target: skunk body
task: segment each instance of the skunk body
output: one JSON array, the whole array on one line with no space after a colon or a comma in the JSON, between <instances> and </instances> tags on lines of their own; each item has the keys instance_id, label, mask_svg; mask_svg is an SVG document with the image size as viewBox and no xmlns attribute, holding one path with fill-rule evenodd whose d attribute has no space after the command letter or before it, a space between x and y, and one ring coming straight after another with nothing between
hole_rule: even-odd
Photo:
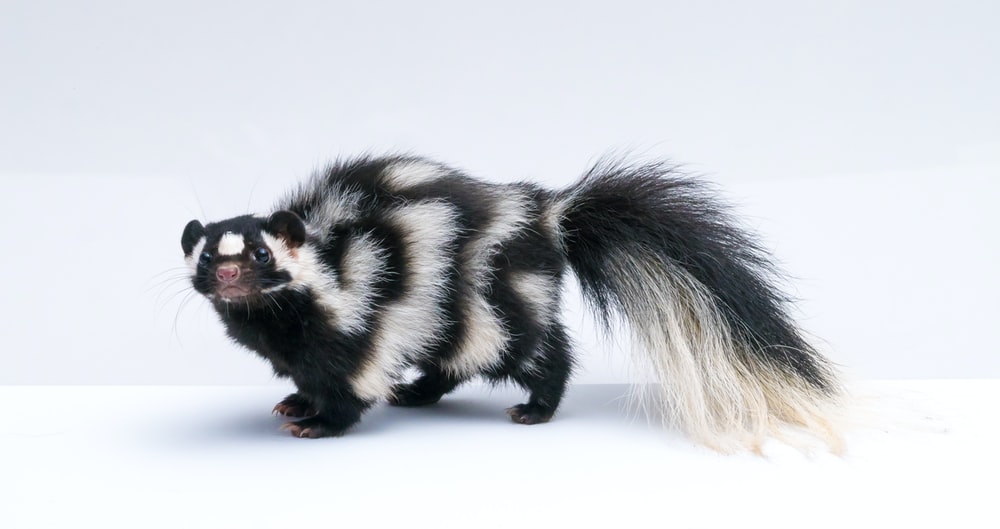
<instances>
[{"instance_id":1,"label":"skunk body","mask_svg":"<svg viewBox=\"0 0 1000 529\"><path fill-rule=\"evenodd\" d=\"M559 311L563 278L570 269L580 282L584 294L608 329L621 319L658 377L663 414L697 440L716 449L759 448L761 441L786 426L806 427L839 449L839 438L827 420L826 409L837 401L840 386L827 362L804 340L786 312L786 301L773 284L773 271L764 254L699 183L660 163L639 165L600 163L568 189L553 192L528 183L496 185L478 181L452 168L418 157L358 158L333 165L285 197L268 217L244 216L205 225L192 220L183 231L182 244L195 289L210 299L232 338L270 361L277 375L292 378L298 390L276 406L275 412L298 419L285 425L297 437L339 436L360 420L362 413L381 399L400 406L429 405L472 377L515 382L529 393L528 401L506 410L515 423L532 424L548 421L557 409L573 367L573 353Z\"/></svg>"}]
</instances>

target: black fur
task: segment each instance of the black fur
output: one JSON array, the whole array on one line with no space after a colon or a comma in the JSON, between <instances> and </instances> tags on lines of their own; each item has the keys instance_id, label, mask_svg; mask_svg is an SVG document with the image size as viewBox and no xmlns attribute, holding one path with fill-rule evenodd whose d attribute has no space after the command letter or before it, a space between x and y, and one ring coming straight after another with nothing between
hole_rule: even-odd
<instances>
[{"instance_id":1,"label":"black fur","mask_svg":"<svg viewBox=\"0 0 1000 529\"><path fill-rule=\"evenodd\" d=\"M630 302L609 277L615 267L610 250L645 251L686 270L715 296L729 324L743 341L761 346L738 351L805 379L821 391L833 391L834 381L814 351L803 341L784 310L786 301L770 282L771 266L754 241L739 230L698 182L679 176L668 165L601 164L567 190L553 193L530 184L492 185L477 181L456 170L411 157L363 158L337 163L283 200L269 217L244 216L205 225L193 220L184 230L181 246L193 266L193 288L210 298L232 339L269 360L278 376L290 377L299 389L275 407L276 412L301 420L288 426L296 436L315 437L344 434L379 397L401 407L432 404L476 373L493 382L513 381L531 393L528 401L507 410L514 422L533 424L550 420L559 405L574 365L570 340L558 316L561 281L567 268L576 273L586 295L607 323ZM428 311L440 310L440 324L422 346L400 353L399 363L419 371L417 379L406 383L401 372L391 371L395 385L377 398L358 390L358 375L377 362L378 334L386 324L387 312L411 292L421 251L447 257L448 265L435 272L443 297L424 299ZM366 284L363 329L343 325L353 315L322 303L317 288L352 288L365 278L349 266L348 257L362 251L361 240L375 241L382 264ZM419 247L392 218L392 212L419 204L446 204L456 228L447 241L431 249ZM470 373L454 367L467 352L459 347L482 323L471 317L481 295L507 338L494 359ZM313 250L331 283L302 282L275 260L259 263L252 252L267 245L262 232L283 241L293 260L297 251ZM525 274L543 279L549 307L532 304L516 281ZM409 164L437 175L411 184L387 181L387 171ZM237 286L249 294L225 299L219 266L238 266L242 272ZM226 233L242 234L247 246L239 256L218 256L219 239ZM495 222L516 205L520 221L506 233L490 234ZM351 196L340 216L326 217L324 205ZM487 236L494 236L484 264L471 261ZM503 198L521 197L513 207ZM203 239L202 256L192 254ZM415 339L428 329L413 328Z\"/></svg>"},{"instance_id":2,"label":"black fur","mask_svg":"<svg viewBox=\"0 0 1000 529\"><path fill-rule=\"evenodd\" d=\"M785 308L789 300L772 283L777 275L766 254L748 234L739 229L724 207L709 194L704 184L683 175L666 162L636 165L604 163L592 169L565 193L578 197L565 212L568 257L587 298L592 301L607 327L629 301L622 298L622 292L612 289L608 275L617 265L608 258L607 248L623 248L626 252L651 251L661 259L675 262L707 288L717 299L730 326L751 348L736 352L755 355L743 360L747 366L760 359L777 369L802 377L819 390L832 394L838 389L829 368L800 334Z\"/></svg>"}]
</instances>

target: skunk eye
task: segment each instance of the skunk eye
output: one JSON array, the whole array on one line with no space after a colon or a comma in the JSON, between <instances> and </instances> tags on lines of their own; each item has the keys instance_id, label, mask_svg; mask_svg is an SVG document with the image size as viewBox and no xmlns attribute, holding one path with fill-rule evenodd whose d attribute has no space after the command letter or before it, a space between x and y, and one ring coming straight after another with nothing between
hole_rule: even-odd
<instances>
[{"instance_id":1,"label":"skunk eye","mask_svg":"<svg viewBox=\"0 0 1000 529\"><path fill-rule=\"evenodd\" d=\"M271 257L270 252L266 248L260 247L253 252L253 256L256 261L263 264L269 262Z\"/></svg>"},{"instance_id":2,"label":"skunk eye","mask_svg":"<svg viewBox=\"0 0 1000 529\"><path fill-rule=\"evenodd\" d=\"M198 262L199 266L207 266L211 262L212 258L212 254L208 252L204 252L200 254Z\"/></svg>"}]
</instances>

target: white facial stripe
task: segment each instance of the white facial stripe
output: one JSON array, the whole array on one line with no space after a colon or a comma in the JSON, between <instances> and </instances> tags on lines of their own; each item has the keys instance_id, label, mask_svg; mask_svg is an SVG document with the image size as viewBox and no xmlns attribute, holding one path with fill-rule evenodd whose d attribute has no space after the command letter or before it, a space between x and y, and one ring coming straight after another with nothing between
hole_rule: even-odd
<instances>
[{"instance_id":1,"label":"white facial stripe","mask_svg":"<svg viewBox=\"0 0 1000 529\"><path fill-rule=\"evenodd\" d=\"M293 285L300 276L308 275L311 279L315 272L305 274L301 272L299 262L292 255L282 239L276 237L264 231L261 231L261 238L270 251L273 257L275 268L286 271L291 275Z\"/></svg>"},{"instance_id":2,"label":"white facial stripe","mask_svg":"<svg viewBox=\"0 0 1000 529\"><path fill-rule=\"evenodd\" d=\"M185 264L191 269L192 273L196 273L198 260L200 255L204 250L206 239L203 235L193 248L190 255L185 257Z\"/></svg>"},{"instance_id":3,"label":"white facial stripe","mask_svg":"<svg viewBox=\"0 0 1000 529\"><path fill-rule=\"evenodd\" d=\"M244 239L242 235L230 232L226 232L219 241L218 250L218 255L223 256L229 256L238 255L242 253L245 247Z\"/></svg>"},{"instance_id":4,"label":"white facial stripe","mask_svg":"<svg viewBox=\"0 0 1000 529\"><path fill-rule=\"evenodd\" d=\"M288 272L291 277L290 288L302 290L309 289L322 299L328 293L336 290L336 282L332 272L322 265L312 247L307 244L300 247L294 253L288 248L283 239L274 236L262 230L261 237L273 255L274 265L277 269Z\"/></svg>"}]
</instances>

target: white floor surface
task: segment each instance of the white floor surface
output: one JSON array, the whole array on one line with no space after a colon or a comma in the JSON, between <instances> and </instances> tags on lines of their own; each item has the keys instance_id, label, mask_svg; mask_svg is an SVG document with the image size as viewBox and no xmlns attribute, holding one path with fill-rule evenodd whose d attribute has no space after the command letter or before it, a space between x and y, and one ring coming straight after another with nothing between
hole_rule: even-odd
<instances>
[{"instance_id":1,"label":"white floor surface","mask_svg":"<svg viewBox=\"0 0 1000 529\"><path fill-rule=\"evenodd\" d=\"M694 446L679 434L650 426L622 409L624 385L573 385L553 423L529 427L509 423L502 409L523 399L517 390L464 387L435 406L419 409L375 408L352 433L338 439L300 440L278 429L283 421L268 412L287 392L281 387L0 386L0 527L572 527L1000 527L997 405L1000 401L1000 380L876 382L865 384L863 393L879 395L873 407L883 410L877 425L848 432L848 453L841 457L819 452L808 455L773 442L765 455L722 455Z\"/></svg>"}]
</instances>

